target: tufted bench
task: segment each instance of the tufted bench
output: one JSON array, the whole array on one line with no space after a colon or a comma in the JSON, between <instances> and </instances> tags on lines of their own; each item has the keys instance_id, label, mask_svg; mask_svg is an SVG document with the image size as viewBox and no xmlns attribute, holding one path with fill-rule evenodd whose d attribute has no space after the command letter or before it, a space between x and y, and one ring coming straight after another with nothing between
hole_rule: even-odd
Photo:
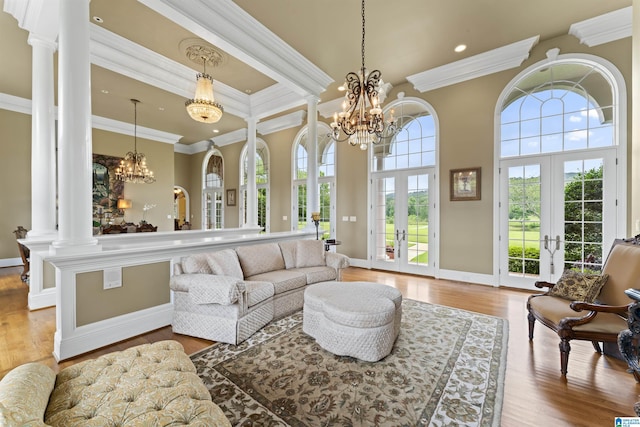
<instances>
[{"instance_id":1,"label":"tufted bench","mask_svg":"<svg viewBox=\"0 0 640 427\"><path fill-rule=\"evenodd\" d=\"M364 361L375 362L385 357L390 353L400 330L402 311L402 295L397 289L382 284L366 282L323 282L309 286L305 291L303 313L303 331L315 339L322 348L337 355L354 357Z\"/></svg>"},{"instance_id":2,"label":"tufted bench","mask_svg":"<svg viewBox=\"0 0 640 427\"><path fill-rule=\"evenodd\" d=\"M67 367L56 374L48 367L39 363L24 364L10 371L0 382L0 426L58 426L62 427L87 426L141 426L149 427L190 425L195 426L231 426L219 407L211 401L210 393L196 374L194 365L185 353L181 344L175 341L162 341L157 343L140 345L120 352L111 353Z\"/></svg>"}]
</instances>

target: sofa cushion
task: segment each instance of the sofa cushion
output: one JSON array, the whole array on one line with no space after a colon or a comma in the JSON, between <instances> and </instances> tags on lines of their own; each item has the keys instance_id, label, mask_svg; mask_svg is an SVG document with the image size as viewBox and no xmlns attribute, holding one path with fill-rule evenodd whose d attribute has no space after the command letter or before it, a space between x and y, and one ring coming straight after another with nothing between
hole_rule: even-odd
<instances>
[{"instance_id":1,"label":"sofa cushion","mask_svg":"<svg viewBox=\"0 0 640 427\"><path fill-rule=\"evenodd\" d=\"M31 425L35 426L42 425L49 398L55 384L56 376L53 370L41 363L28 363L19 366L10 371L0 382L0 425L16 426Z\"/></svg>"},{"instance_id":2,"label":"sofa cushion","mask_svg":"<svg viewBox=\"0 0 640 427\"><path fill-rule=\"evenodd\" d=\"M236 248L236 252L246 279L253 276L272 271L285 269L284 261L281 250L277 243L262 244L242 246Z\"/></svg>"},{"instance_id":3,"label":"sofa cushion","mask_svg":"<svg viewBox=\"0 0 640 427\"><path fill-rule=\"evenodd\" d=\"M240 265L236 252L232 249L225 249L219 251L208 253L206 255L207 262L213 274L235 277L242 280L244 277L243 271Z\"/></svg>"},{"instance_id":4,"label":"sofa cushion","mask_svg":"<svg viewBox=\"0 0 640 427\"><path fill-rule=\"evenodd\" d=\"M320 266L326 265L325 260L324 242L320 240L298 240L296 243L296 249L295 253L296 265L297 268Z\"/></svg>"},{"instance_id":5,"label":"sofa cushion","mask_svg":"<svg viewBox=\"0 0 640 427\"><path fill-rule=\"evenodd\" d=\"M280 247L285 264L286 269L296 268L296 251L297 241L293 240L294 241L287 241L279 242L278 244Z\"/></svg>"},{"instance_id":6,"label":"sofa cushion","mask_svg":"<svg viewBox=\"0 0 640 427\"><path fill-rule=\"evenodd\" d=\"M194 254L183 258L182 263L182 269L183 273L188 274L211 274L212 272L208 264L207 258L207 254Z\"/></svg>"},{"instance_id":7,"label":"sofa cushion","mask_svg":"<svg viewBox=\"0 0 640 427\"><path fill-rule=\"evenodd\" d=\"M581 272L573 270L565 270L560 278L555 285L549 291L549 295L558 297L573 301L594 302L608 278L608 274L598 275L600 274L585 274Z\"/></svg>"},{"instance_id":8,"label":"sofa cushion","mask_svg":"<svg viewBox=\"0 0 640 427\"><path fill-rule=\"evenodd\" d=\"M249 281L262 281L271 282L274 288L274 292L276 295L294 289L300 288L306 286L306 275L303 273L298 271L281 269L283 270L272 271L252 276L246 279Z\"/></svg>"},{"instance_id":9,"label":"sofa cushion","mask_svg":"<svg viewBox=\"0 0 640 427\"><path fill-rule=\"evenodd\" d=\"M320 282L327 281L332 281L337 279L337 273L335 268L324 266L317 266L313 267L298 268L291 270L305 274L306 278L307 285Z\"/></svg>"}]
</instances>

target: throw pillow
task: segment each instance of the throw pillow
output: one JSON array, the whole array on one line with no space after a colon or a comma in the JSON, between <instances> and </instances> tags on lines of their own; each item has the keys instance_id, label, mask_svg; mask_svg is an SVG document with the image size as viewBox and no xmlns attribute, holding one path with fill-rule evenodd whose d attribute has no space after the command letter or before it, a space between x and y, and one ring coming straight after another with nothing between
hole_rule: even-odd
<instances>
[{"instance_id":1,"label":"throw pillow","mask_svg":"<svg viewBox=\"0 0 640 427\"><path fill-rule=\"evenodd\" d=\"M587 274L573 270L565 270L555 286L550 290L548 294L573 301L581 301L591 303L595 301L605 283L608 279L608 274L599 275L595 274Z\"/></svg>"},{"instance_id":2,"label":"throw pillow","mask_svg":"<svg viewBox=\"0 0 640 427\"><path fill-rule=\"evenodd\" d=\"M212 272L208 264L206 254L194 254L183 258L182 261L182 269L184 273L189 274L211 274Z\"/></svg>"},{"instance_id":3,"label":"throw pillow","mask_svg":"<svg viewBox=\"0 0 640 427\"><path fill-rule=\"evenodd\" d=\"M208 266L213 274L234 277L239 279L243 279L244 275L242 270L235 250L231 249L226 249L205 254Z\"/></svg>"}]
</instances>

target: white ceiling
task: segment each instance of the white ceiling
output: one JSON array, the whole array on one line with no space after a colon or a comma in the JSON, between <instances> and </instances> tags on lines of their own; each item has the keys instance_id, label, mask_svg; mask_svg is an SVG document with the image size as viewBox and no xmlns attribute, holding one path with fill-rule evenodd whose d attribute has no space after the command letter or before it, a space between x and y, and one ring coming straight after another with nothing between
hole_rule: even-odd
<instances>
[{"instance_id":1,"label":"white ceiling","mask_svg":"<svg viewBox=\"0 0 640 427\"><path fill-rule=\"evenodd\" d=\"M247 127L245 119L256 116L266 128L274 129L304 120L304 114L290 115L273 124L264 124L266 120L306 108L307 96L318 96L323 103L341 96L336 87L343 82L345 74L360 68L361 26L360 1L356 0L187 0L91 0L92 111L106 129L114 121L132 123L133 117L132 97L141 100L138 110L138 126L161 131L166 140L189 145L212 138L217 142L241 139L243 132L231 133ZM529 40L524 53L536 42L567 34L573 24L630 6L631 0L447 0L366 0L366 66L370 69L380 69L385 82L396 85L406 82L408 76L421 77L426 91L445 65L449 74L458 67L478 67L482 61L495 61L495 56L481 54ZM5 12L0 14L0 52L3 62L0 72L0 95L31 99L31 48L27 42L29 32L20 26L45 34L56 33L56 13L46 8L54 8L59 0L0 0ZM189 118L184 107L184 100L192 96L198 66L187 59L180 48L181 43L192 38L204 39L226 54L224 64L206 71L214 77L216 98L226 109L221 121L211 125L198 123ZM616 16L610 25L628 32L629 22ZM468 46L466 51L456 54L453 49L462 42ZM584 23L580 29L589 32L591 28ZM103 23L96 23L93 16L101 17Z\"/></svg>"}]
</instances>

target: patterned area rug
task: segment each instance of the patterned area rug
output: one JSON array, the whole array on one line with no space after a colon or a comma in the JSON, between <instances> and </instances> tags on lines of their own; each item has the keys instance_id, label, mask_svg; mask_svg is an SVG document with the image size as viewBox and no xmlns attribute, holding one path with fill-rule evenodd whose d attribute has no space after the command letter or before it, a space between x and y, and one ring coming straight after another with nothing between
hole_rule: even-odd
<instances>
[{"instance_id":1,"label":"patterned area rug","mask_svg":"<svg viewBox=\"0 0 640 427\"><path fill-rule=\"evenodd\" d=\"M268 325L241 345L217 344L191 356L200 376L210 391L214 402L220 406L234 426L500 426L508 332L508 323L505 319L404 299L401 332L390 355L376 363L363 362L349 357L336 356L320 348L313 339L302 332L302 311Z\"/></svg>"}]
</instances>

